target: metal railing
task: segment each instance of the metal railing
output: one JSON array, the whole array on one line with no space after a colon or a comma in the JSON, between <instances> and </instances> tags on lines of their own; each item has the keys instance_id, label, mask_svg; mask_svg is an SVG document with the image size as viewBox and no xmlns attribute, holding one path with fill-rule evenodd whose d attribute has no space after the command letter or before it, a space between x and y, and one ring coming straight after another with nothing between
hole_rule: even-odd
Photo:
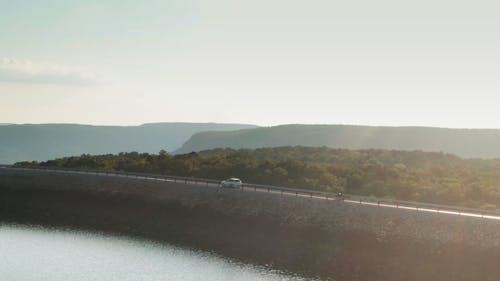
<instances>
[{"instance_id":1,"label":"metal railing","mask_svg":"<svg viewBox=\"0 0 500 281\"><path fill-rule=\"evenodd\" d=\"M282 195L316 199L340 201L346 203L363 205L403 209L441 214L447 214L500 220L500 211L496 210L490 210L429 203L380 198L346 194L340 196L336 193L303 189L291 188L267 185L245 183L238 189L250 191L273 193ZM36 166L32 167L22 166L0 165L0 168L5 168L23 170L39 170L58 173L74 173L124 177L140 179L167 181L179 183L220 187L220 181L211 179L173 176L167 175L133 172L88 169L65 168L59 167L44 167Z\"/></svg>"}]
</instances>

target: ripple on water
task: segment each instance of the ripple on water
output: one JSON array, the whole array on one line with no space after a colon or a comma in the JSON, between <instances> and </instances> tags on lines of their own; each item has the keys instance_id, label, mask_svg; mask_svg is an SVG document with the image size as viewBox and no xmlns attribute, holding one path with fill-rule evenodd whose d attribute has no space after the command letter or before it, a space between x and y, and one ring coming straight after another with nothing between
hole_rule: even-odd
<instances>
[{"instance_id":1,"label":"ripple on water","mask_svg":"<svg viewBox=\"0 0 500 281\"><path fill-rule=\"evenodd\" d=\"M204 280L208 281L259 280L306 280L302 278L265 268L235 262L204 252L195 251L147 241L129 239L85 232L65 231L23 226L5 226L0 226L0 280L32 281L65 281L69 280L78 281L125 281Z\"/></svg>"}]
</instances>

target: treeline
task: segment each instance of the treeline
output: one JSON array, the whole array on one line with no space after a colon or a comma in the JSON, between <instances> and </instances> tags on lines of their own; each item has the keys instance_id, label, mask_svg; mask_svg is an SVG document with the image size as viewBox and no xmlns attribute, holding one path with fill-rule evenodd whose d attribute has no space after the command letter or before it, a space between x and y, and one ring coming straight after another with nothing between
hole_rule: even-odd
<instances>
[{"instance_id":1,"label":"treeline","mask_svg":"<svg viewBox=\"0 0 500 281\"><path fill-rule=\"evenodd\" d=\"M220 180L230 177L238 177L247 182L345 193L389 198L494 209L500 209L500 160L463 159L449 154L414 151L372 150L356 150L334 149L323 147L297 147L264 148L260 149L217 149L179 155L171 155L164 151L154 154L132 152L115 155L84 155L51 160L44 162L21 162L16 165L31 165L141 172L216 179Z\"/></svg>"}]
</instances>

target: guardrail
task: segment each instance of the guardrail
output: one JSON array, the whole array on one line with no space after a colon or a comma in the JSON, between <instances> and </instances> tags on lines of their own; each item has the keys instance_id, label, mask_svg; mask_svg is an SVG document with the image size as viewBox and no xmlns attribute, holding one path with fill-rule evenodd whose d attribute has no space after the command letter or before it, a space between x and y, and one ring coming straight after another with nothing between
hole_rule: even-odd
<instances>
[{"instance_id":1,"label":"guardrail","mask_svg":"<svg viewBox=\"0 0 500 281\"><path fill-rule=\"evenodd\" d=\"M244 183L240 189L257 191L261 192L276 193L283 195L328 200L340 201L353 204L395 208L426 212L430 212L440 214L447 214L500 220L500 211L461 207L456 206L398 200L347 194L340 196L336 193L320 191L265 185ZM161 180L190 184L220 186L220 181L211 179L173 176L167 175L144 173L134 172L114 171L91 169L82 169L55 167L44 167L0 165L3 168L31 170L40 170L59 173L81 173L98 175L117 176L140 179Z\"/></svg>"}]
</instances>

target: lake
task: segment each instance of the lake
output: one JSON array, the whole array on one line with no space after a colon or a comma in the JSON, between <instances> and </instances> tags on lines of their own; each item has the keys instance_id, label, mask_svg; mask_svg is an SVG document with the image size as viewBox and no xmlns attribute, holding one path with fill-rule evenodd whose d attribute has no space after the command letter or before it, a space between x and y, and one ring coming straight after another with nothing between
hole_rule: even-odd
<instances>
[{"instance_id":1,"label":"lake","mask_svg":"<svg viewBox=\"0 0 500 281\"><path fill-rule=\"evenodd\" d=\"M0 225L0 280L33 281L89 281L126 281L203 280L207 281L260 280L307 280L300 277L262 267L255 266L232 261L213 254L153 242L85 232L67 231L24 226Z\"/></svg>"}]
</instances>

